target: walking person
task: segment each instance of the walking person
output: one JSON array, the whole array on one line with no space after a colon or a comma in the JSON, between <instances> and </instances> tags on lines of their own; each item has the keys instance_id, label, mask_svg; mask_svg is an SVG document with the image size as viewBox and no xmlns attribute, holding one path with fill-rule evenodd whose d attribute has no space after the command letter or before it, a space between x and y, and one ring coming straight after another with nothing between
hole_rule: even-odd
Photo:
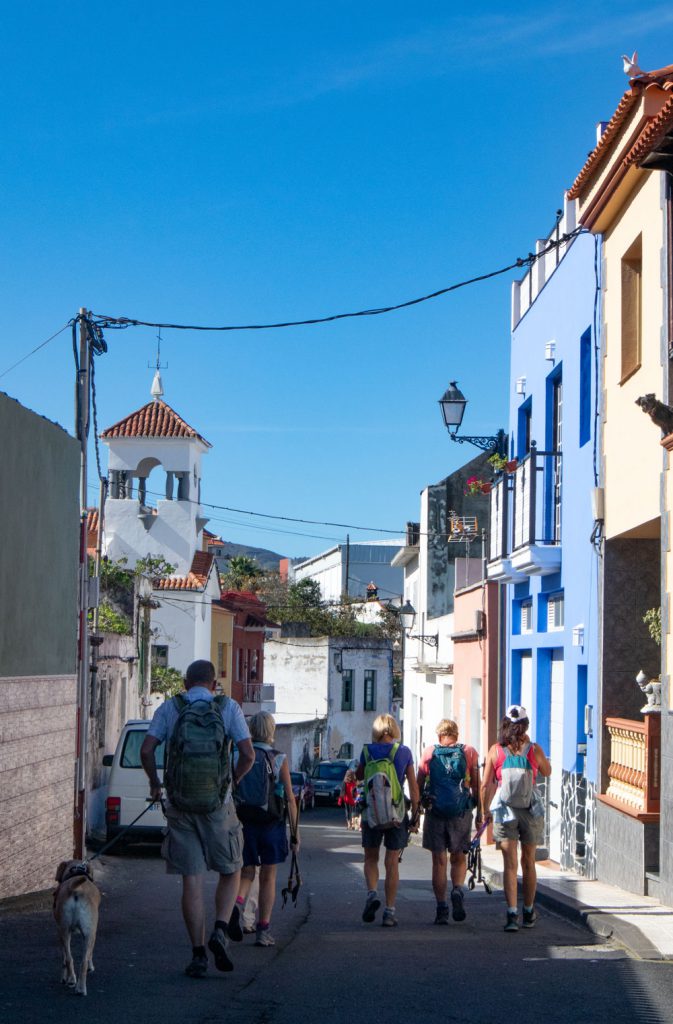
<instances>
[{"instance_id":1,"label":"walking person","mask_svg":"<svg viewBox=\"0 0 673 1024\"><path fill-rule=\"evenodd\" d=\"M443 719L437 726L437 744L424 749L418 768L417 781L422 804L426 807L424 819L422 845L432 853L432 884L436 902L435 925L449 925L449 915L447 870L449 861L452 887L450 896L452 918L458 922L465 920L464 887L467 868L466 856L471 840L473 809L479 807L479 778L478 753L474 747L458 743L458 726L453 720ZM477 811L477 824L481 824L481 814Z\"/></svg>"},{"instance_id":2,"label":"walking person","mask_svg":"<svg viewBox=\"0 0 673 1024\"><path fill-rule=\"evenodd\" d=\"M346 822L346 827L351 830L357 827L355 824L355 810L357 802L357 780L355 772L350 768L346 773L342 785L340 795L338 799L338 804L344 807Z\"/></svg>"},{"instance_id":3,"label":"walking person","mask_svg":"<svg viewBox=\"0 0 673 1024\"><path fill-rule=\"evenodd\" d=\"M151 800L160 801L162 788L157 773L155 750L162 741L166 741L166 763L164 778L167 795L165 806L167 833L161 850L169 873L182 875L182 913L192 945L192 959L185 970L193 978L204 978L208 967L205 940L205 914L203 894L203 875L209 870L218 871L219 879L215 894L215 922L208 944L218 970L227 972L234 969L227 950L226 928L238 889L242 859L242 833L232 799L232 783L238 783L254 763L254 754L248 729L240 706L230 698L214 695L216 675L211 661L197 660L188 667L185 678L186 692L163 703L156 710L141 748L141 762L149 780ZM238 762L232 778L231 759L232 742L238 750Z\"/></svg>"},{"instance_id":4,"label":"walking person","mask_svg":"<svg viewBox=\"0 0 673 1024\"><path fill-rule=\"evenodd\" d=\"M520 841L523 896L523 928L533 927L536 920L534 905L536 888L536 869L535 862L536 846L542 841L544 830L544 807L541 799L534 787L538 774L547 778L551 773L551 766L542 748L528 737L529 721L526 709L519 705L510 705L501 723L498 742L489 749L485 765L482 789L482 806L487 817L493 819L493 834L503 853L504 891L507 907L505 931L513 932L519 929L517 894L518 846Z\"/></svg>"},{"instance_id":5,"label":"walking person","mask_svg":"<svg viewBox=\"0 0 673 1024\"><path fill-rule=\"evenodd\" d=\"M277 866L286 860L288 853L288 842L286 830L286 814L289 819L292 845L296 853L299 849L298 812L286 755L274 749L276 722L269 712L259 712L251 717L249 724L255 758L254 765L236 794L237 812L243 824L243 865L238 892L228 930L229 936L239 942L243 935L240 919L258 868L259 875L258 914L255 945L265 947L276 945L269 929L273 906L275 901Z\"/></svg>"},{"instance_id":6,"label":"walking person","mask_svg":"<svg viewBox=\"0 0 673 1024\"><path fill-rule=\"evenodd\" d=\"M361 824L364 853L364 873L367 890L367 896L362 918L363 922L372 923L381 904L378 892L380 847L383 842L385 849L385 905L382 921L383 927L394 927L398 925L395 903L399 882L399 862L402 852L407 847L409 831L417 831L417 826L410 827L405 801L403 786L407 782L410 797L412 822L416 820L418 805L418 793L412 754L408 747L400 743L400 729L395 719L390 714L381 714L375 720L372 727L372 743L364 745L355 777L364 781L364 794L365 806Z\"/></svg>"}]
</instances>

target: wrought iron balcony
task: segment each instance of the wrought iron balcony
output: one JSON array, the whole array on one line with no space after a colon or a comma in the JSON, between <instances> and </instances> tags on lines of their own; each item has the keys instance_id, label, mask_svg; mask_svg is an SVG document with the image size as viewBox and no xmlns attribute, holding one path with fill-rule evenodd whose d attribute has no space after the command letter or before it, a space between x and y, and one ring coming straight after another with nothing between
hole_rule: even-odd
<instances>
[{"instance_id":1,"label":"wrought iron balcony","mask_svg":"<svg viewBox=\"0 0 673 1024\"><path fill-rule=\"evenodd\" d=\"M561 507L562 461L560 452L539 452L533 442L530 451L520 462L513 474L501 476L491 491L488 577L503 582L516 582L530 575L544 575L559 571L561 564Z\"/></svg>"}]
</instances>

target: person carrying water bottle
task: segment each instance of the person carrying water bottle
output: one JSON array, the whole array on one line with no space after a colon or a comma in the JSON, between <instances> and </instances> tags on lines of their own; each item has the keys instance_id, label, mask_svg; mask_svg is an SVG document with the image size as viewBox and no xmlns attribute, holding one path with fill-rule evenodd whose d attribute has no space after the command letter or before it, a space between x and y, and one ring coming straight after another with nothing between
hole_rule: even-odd
<instances>
[{"instance_id":1,"label":"person carrying water bottle","mask_svg":"<svg viewBox=\"0 0 673 1024\"><path fill-rule=\"evenodd\" d=\"M473 747L458 743L458 725L450 719L442 719L436 729L438 742L424 750L419 763L417 778L422 804L426 809L423 828L422 846L432 853L432 884L437 903L435 925L449 925L449 906L447 900L447 870L449 857L452 886L451 903L453 919L458 922L465 920L466 914L463 901L467 865L466 856L471 840L473 809L479 806L479 778L478 753ZM481 824L481 815L477 812L477 824Z\"/></svg>"},{"instance_id":2,"label":"person carrying water bottle","mask_svg":"<svg viewBox=\"0 0 673 1024\"><path fill-rule=\"evenodd\" d=\"M538 774L547 778L551 773L551 766L542 748L536 743L531 742L528 735L529 721L526 709L519 705L510 705L501 723L498 742L490 748L485 764L482 791L482 806L493 823L493 834L503 853L504 891L507 907L505 931L514 932L519 928L517 896L518 843L521 842L521 864L523 880L523 928L534 927L536 916L534 906L536 887L535 852L544 832L544 805L534 787Z\"/></svg>"}]
</instances>

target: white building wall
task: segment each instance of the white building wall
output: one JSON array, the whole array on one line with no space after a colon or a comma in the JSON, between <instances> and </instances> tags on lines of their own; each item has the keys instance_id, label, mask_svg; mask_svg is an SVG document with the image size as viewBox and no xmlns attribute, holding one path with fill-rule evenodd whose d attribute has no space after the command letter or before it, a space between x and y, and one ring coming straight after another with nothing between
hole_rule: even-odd
<instances>
[{"instance_id":1,"label":"white building wall","mask_svg":"<svg viewBox=\"0 0 673 1024\"><path fill-rule=\"evenodd\" d=\"M152 610L151 627L154 632L152 644L168 645L168 665L184 673L191 662L197 659L210 660L212 619L212 600L219 597L219 588L212 572L206 591L176 591L157 590L154 595L161 607Z\"/></svg>"},{"instance_id":2,"label":"white building wall","mask_svg":"<svg viewBox=\"0 0 673 1024\"><path fill-rule=\"evenodd\" d=\"M403 582L403 570L391 567L390 562L403 543L401 539L358 543L350 544L348 551L346 545L340 545L295 566L295 578L297 582L305 578L315 579L320 584L322 599L328 602L339 602L346 589L346 565L348 561L348 592L351 597L366 597L366 586L373 580L379 587L379 600L393 600L401 594Z\"/></svg>"},{"instance_id":3,"label":"white building wall","mask_svg":"<svg viewBox=\"0 0 673 1024\"><path fill-rule=\"evenodd\" d=\"M453 705L453 642L450 638L454 628L454 614L429 619L427 615L428 519L428 492L426 488L421 494L419 555L405 566L404 599L409 601L416 610L416 617L410 635L438 636L438 647L406 637L404 655L404 684L403 739L412 751L416 763L424 747L435 741L437 724L444 717L454 718L457 712Z\"/></svg>"},{"instance_id":4,"label":"white building wall","mask_svg":"<svg viewBox=\"0 0 673 1024\"><path fill-rule=\"evenodd\" d=\"M196 531L194 510L196 506L184 501L158 501L157 506L157 515L152 517L148 529L140 517L140 502L136 499L108 499L105 504L105 531L104 552L112 560L127 559L129 567L133 568L138 560L147 556L162 556L175 567L175 575L185 575L190 569L195 551L200 547L201 534Z\"/></svg>"},{"instance_id":5,"label":"white building wall","mask_svg":"<svg viewBox=\"0 0 673 1024\"><path fill-rule=\"evenodd\" d=\"M391 712L392 703L392 646L389 641L352 639L304 638L269 639L265 645L265 681L274 685L277 723L284 724L305 721L308 717L325 719L324 757L337 757L342 743L352 743L354 756L358 756L363 744L370 741L372 722L378 714ZM375 708L371 711L364 711L364 670L374 670L376 674ZM343 675L341 669L353 672L353 711L342 710Z\"/></svg>"}]
</instances>

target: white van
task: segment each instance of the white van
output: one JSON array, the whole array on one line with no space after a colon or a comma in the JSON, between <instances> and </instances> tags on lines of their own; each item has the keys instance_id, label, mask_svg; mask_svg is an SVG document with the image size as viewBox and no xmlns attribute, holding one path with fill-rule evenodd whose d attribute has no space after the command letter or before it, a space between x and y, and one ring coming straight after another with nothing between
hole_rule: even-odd
<instances>
[{"instance_id":1,"label":"white van","mask_svg":"<svg viewBox=\"0 0 673 1024\"><path fill-rule=\"evenodd\" d=\"M110 768L105 806L106 837L108 842L114 838L148 806L149 788L148 779L140 761L140 750L150 723L146 720L130 720L124 725L114 755L104 755L103 766ZM134 842L161 839L165 821L161 805L156 802L125 835L123 840ZM156 747L155 754L159 777L163 782L163 773L165 745L163 741Z\"/></svg>"}]
</instances>

